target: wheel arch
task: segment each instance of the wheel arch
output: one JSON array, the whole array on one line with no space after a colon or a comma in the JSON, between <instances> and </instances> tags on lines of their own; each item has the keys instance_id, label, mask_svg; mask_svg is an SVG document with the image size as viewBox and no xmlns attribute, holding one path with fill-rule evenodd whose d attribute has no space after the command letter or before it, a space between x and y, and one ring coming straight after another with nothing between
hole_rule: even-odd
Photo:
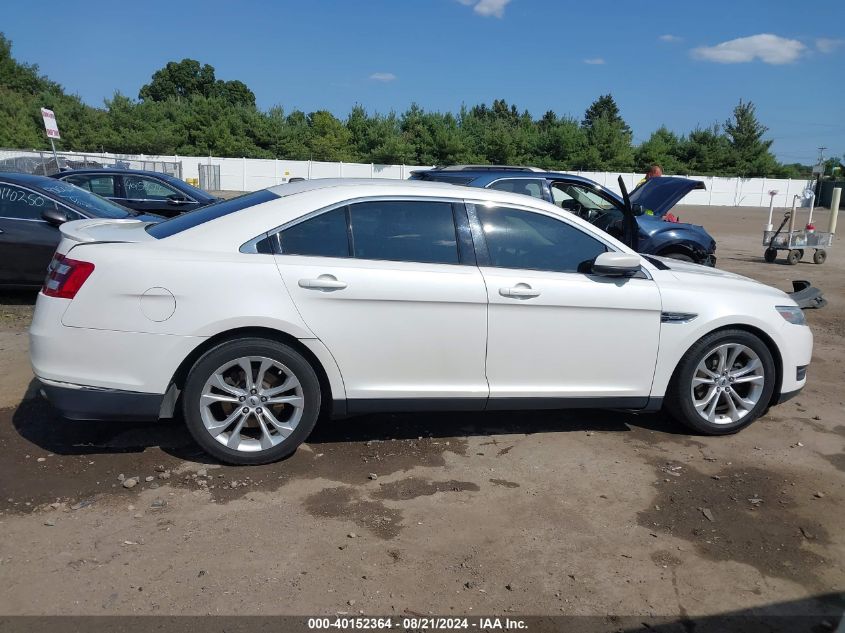
<instances>
[{"instance_id":1,"label":"wheel arch","mask_svg":"<svg viewBox=\"0 0 845 633\"><path fill-rule=\"evenodd\" d=\"M783 380L783 360L780 351L772 338L763 330L755 326L743 323L737 323L735 324L725 324L701 334L687 349L678 360L671 376L670 383L674 383L678 371L685 355L690 349L705 337L715 333L730 330L739 330L744 331L757 337L764 343L771 354L775 367L775 387L769 404L774 406L780 396Z\"/></svg>"},{"instance_id":2,"label":"wheel arch","mask_svg":"<svg viewBox=\"0 0 845 633\"><path fill-rule=\"evenodd\" d=\"M178 400L181 396L189 372L199 358L211 349L225 342L250 337L269 339L289 346L301 354L313 367L317 375L321 393L321 411L330 412L334 415L342 415L346 411L339 411L345 401L345 394L335 394L326 369L316 354L303 342L287 332L271 328L256 326L248 326L227 330L214 335L205 340L188 354L179 365L168 383L167 394L174 393L170 399L170 415L178 409Z\"/></svg>"},{"instance_id":3,"label":"wheel arch","mask_svg":"<svg viewBox=\"0 0 845 633\"><path fill-rule=\"evenodd\" d=\"M689 256L696 263L703 261L706 257L706 253L700 246L686 242L672 242L659 249L656 255L661 256L668 256L672 254L681 254Z\"/></svg>"}]
</instances>

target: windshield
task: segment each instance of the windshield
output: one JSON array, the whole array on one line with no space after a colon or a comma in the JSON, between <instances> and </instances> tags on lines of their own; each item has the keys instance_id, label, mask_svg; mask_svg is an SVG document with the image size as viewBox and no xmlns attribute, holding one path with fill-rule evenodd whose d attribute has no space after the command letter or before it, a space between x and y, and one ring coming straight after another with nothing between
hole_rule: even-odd
<instances>
[{"instance_id":1,"label":"windshield","mask_svg":"<svg viewBox=\"0 0 845 633\"><path fill-rule=\"evenodd\" d=\"M57 181L41 187L44 191L53 195L59 199L69 203L96 217L115 219L121 219L133 215L128 209L88 191L66 182Z\"/></svg>"},{"instance_id":2,"label":"windshield","mask_svg":"<svg viewBox=\"0 0 845 633\"><path fill-rule=\"evenodd\" d=\"M172 218L158 224L148 226L146 230L152 236L158 239L166 238L218 218L281 197L266 189L244 194L235 198L218 202Z\"/></svg>"}]
</instances>

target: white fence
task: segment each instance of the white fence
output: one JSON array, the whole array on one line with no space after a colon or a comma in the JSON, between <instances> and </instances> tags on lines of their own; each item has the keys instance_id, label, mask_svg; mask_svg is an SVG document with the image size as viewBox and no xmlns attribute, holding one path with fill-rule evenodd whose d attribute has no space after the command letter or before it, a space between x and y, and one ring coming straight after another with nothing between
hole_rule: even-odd
<instances>
[{"instance_id":1,"label":"white fence","mask_svg":"<svg viewBox=\"0 0 845 633\"><path fill-rule=\"evenodd\" d=\"M220 186L222 190L252 191L287 182L291 178L334 178L338 177L407 179L412 171L427 168L431 166L388 165L308 161L294 161L278 159L260 159L203 157L128 155L105 153L75 153L63 152L62 156L113 161L180 163L182 179L199 179L199 165L218 165L220 169ZM776 190L775 205L779 207L791 207L792 196L801 194L812 185L812 181L802 180L758 178L728 178L691 175L687 177L705 182L706 189L692 192L682 200L684 204L693 205L768 207L770 198L769 191ZM591 179L619 193L617 179L620 174L612 172L571 172ZM0 160L25 156L38 156L40 152L30 152L18 150L0 150ZM643 174L622 173L623 178L629 190L634 188Z\"/></svg>"}]
</instances>

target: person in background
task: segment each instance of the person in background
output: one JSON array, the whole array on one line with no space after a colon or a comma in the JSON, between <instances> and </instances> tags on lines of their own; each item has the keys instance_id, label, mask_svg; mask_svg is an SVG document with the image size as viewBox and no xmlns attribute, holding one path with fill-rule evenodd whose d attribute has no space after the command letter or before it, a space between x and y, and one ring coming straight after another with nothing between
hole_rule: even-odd
<instances>
[{"instance_id":1,"label":"person in background","mask_svg":"<svg viewBox=\"0 0 845 633\"><path fill-rule=\"evenodd\" d=\"M638 186L651 179L661 177L663 176L663 172L662 167L658 164L652 164L649 168L643 179L639 181Z\"/></svg>"},{"instance_id":2,"label":"person in background","mask_svg":"<svg viewBox=\"0 0 845 633\"><path fill-rule=\"evenodd\" d=\"M658 164L652 164L649 168L643 179L637 184L637 188L649 180L663 176L663 172L662 167ZM679 218L668 212L664 217L664 221L673 222L678 222ZM654 215L652 210L648 209L643 211L645 215Z\"/></svg>"}]
</instances>

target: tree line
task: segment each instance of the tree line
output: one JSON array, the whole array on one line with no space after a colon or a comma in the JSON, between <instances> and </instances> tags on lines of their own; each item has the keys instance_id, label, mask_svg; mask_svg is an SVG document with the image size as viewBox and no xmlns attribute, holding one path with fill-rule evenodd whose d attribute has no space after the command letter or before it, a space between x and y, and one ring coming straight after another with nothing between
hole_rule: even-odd
<instances>
[{"instance_id":1,"label":"tree line","mask_svg":"<svg viewBox=\"0 0 845 633\"><path fill-rule=\"evenodd\" d=\"M402 113L371 113L356 104L344 120L323 109L308 113L276 107L263 111L256 107L255 95L243 82L218 80L213 67L190 59L174 62L155 72L136 99L117 93L99 109L85 104L78 96L66 93L62 86L39 73L38 66L15 61L10 41L0 33L0 148L49 148L40 116L40 106L54 109L62 132L62 148L77 151L103 151L119 153L200 156L204 155L396 164L442 165L468 163L521 164L561 170L645 171L650 164L661 164L665 173L757 177L803 177L810 171L805 165L779 163L771 152L772 141L765 138L767 129L757 118L753 103L740 101L727 121L679 135L662 126L638 146L612 95L602 95L593 102L580 120L549 110L538 119L502 99L461 109L458 113L428 111L415 104Z\"/></svg>"}]
</instances>

